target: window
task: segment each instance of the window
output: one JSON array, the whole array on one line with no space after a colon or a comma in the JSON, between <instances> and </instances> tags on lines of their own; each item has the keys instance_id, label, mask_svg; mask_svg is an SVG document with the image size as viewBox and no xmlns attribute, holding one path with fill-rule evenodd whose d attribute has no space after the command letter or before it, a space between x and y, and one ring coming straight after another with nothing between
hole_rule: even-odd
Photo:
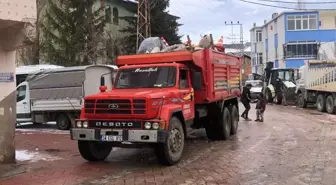
<instances>
[{"instance_id":1,"label":"window","mask_svg":"<svg viewBox=\"0 0 336 185\"><path fill-rule=\"evenodd\" d=\"M119 13L117 8L115 6L113 9L113 23L116 25L120 24L119 23Z\"/></svg>"},{"instance_id":2,"label":"window","mask_svg":"<svg viewBox=\"0 0 336 185\"><path fill-rule=\"evenodd\" d=\"M307 43L290 43L287 45L286 54L286 58L305 58L309 57L316 58L318 52L317 43L311 43L305 42Z\"/></svg>"},{"instance_id":3,"label":"window","mask_svg":"<svg viewBox=\"0 0 336 185\"><path fill-rule=\"evenodd\" d=\"M23 101L26 97L26 85L24 85L17 88L17 102Z\"/></svg>"},{"instance_id":4,"label":"window","mask_svg":"<svg viewBox=\"0 0 336 185\"><path fill-rule=\"evenodd\" d=\"M105 10L105 18L107 22L111 23L112 19L111 14L112 14L111 9L112 8L108 6Z\"/></svg>"},{"instance_id":5,"label":"window","mask_svg":"<svg viewBox=\"0 0 336 185\"><path fill-rule=\"evenodd\" d=\"M260 31L256 31L256 42L262 42L262 32Z\"/></svg>"},{"instance_id":6,"label":"window","mask_svg":"<svg viewBox=\"0 0 336 185\"><path fill-rule=\"evenodd\" d=\"M181 69L180 68L179 81L179 88L183 89L184 88L188 88L189 86L188 79L188 75L186 74L188 74L187 70Z\"/></svg>"},{"instance_id":7,"label":"window","mask_svg":"<svg viewBox=\"0 0 336 185\"><path fill-rule=\"evenodd\" d=\"M174 87L176 83L176 68L174 67L140 67L142 68L137 68L123 69L119 70L119 71L116 77L115 88L119 89L126 88L155 88Z\"/></svg>"},{"instance_id":8,"label":"window","mask_svg":"<svg viewBox=\"0 0 336 185\"><path fill-rule=\"evenodd\" d=\"M291 31L296 30L313 30L317 29L317 16L315 15L290 15L292 16L287 16L287 30Z\"/></svg>"},{"instance_id":9,"label":"window","mask_svg":"<svg viewBox=\"0 0 336 185\"><path fill-rule=\"evenodd\" d=\"M263 64L263 54L262 53L258 53L257 56L258 59L256 60L258 60L257 63L258 64Z\"/></svg>"}]
</instances>

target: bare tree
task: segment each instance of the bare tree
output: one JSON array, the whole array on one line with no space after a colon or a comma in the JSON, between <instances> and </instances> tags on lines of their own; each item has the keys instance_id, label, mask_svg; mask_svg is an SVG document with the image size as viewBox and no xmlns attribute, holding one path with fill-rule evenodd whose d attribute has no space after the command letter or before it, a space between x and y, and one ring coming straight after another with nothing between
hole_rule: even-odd
<instances>
[{"instance_id":1,"label":"bare tree","mask_svg":"<svg viewBox=\"0 0 336 185\"><path fill-rule=\"evenodd\" d=\"M16 59L17 64L29 65L38 64L39 64L40 58L40 35L41 31L40 26L41 19L43 16L43 11L46 5L47 5L47 1L45 0L36 0L37 14L37 19L36 19L34 24L31 25L31 28L29 28L29 31L34 33L25 34L25 38L23 40L23 45L26 47L23 47L17 51L17 61ZM34 35L34 37L31 36Z\"/></svg>"}]
</instances>

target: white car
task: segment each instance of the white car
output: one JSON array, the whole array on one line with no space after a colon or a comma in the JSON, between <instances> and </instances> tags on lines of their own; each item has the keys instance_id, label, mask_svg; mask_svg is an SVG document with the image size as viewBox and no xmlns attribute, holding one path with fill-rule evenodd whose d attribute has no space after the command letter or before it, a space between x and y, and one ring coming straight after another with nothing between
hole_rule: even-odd
<instances>
[{"instance_id":1,"label":"white car","mask_svg":"<svg viewBox=\"0 0 336 185\"><path fill-rule=\"evenodd\" d=\"M245 82L245 86L247 84L251 84L252 86L250 90L252 101L253 102L255 101L260 93L262 93L263 82L260 80L249 80Z\"/></svg>"}]
</instances>

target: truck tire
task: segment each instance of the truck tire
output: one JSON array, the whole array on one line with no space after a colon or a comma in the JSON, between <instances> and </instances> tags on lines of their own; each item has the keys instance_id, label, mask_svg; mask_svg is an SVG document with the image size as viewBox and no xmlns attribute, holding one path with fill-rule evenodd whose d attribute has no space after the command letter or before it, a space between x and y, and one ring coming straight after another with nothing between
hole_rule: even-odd
<instances>
[{"instance_id":1,"label":"truck tire","mask_svg":"<svg viewBox=\"0 0 336 185\"><path fill-rule=\"evenodd\" d=\"M92 162L104 161L109 155L111 153L112 147L110 143L105 143L93 141L78 141L78 148L81 155L85 160Z\"/></svg>"},{"instance_id":2,"label":"truck tire","mask_svg":"<svg viewBox=\"0 0 336 185\"><path fill-rule=\"evenodd\" d=\"M177 117L173 116L170 120L168 135L166 142L161 144L162 143L158 144L155 148L155 152L158 162L163 165L167 166L171 166L179 162L182 156L184 148L185 142L185 138L183 126L181 122Z\"/></svg>"},{"instance_id":3,"label":"truck tire","mask_svg":"<svg viewBox=\"0 0 336 185\"><path fill-rule=\"evenodd\" d=\"M220 140L218 132L219 127L218 124L219 126L219 121L217 120L219 120L218 116L212 116L208 118L208 121L204 126L206 133L207 136L209 140L214 140L212 141Z\"/></svg>"},{"instance_id":4,"label":"truck tire","mask_svg":"<svg viewBox=\"0 0 336 185\"><path fill-rule=\"evenodd\" d=\"M317 110L321 112L325 112L326 110L326 98L323 94L319 94L316 101Z\"/></svg>"},{"instance_id":5,"label":"truck tire","mask_svg":"<svg viewBox=\"0 0 336 185\"><path fill-rule=\"evenodd\" d=\"M232 105L230 108L231 118L231 135L236 135L237 133L238 128L239 116L238 109L236 105Z\"/></svg>"},{"instance_id":6,"label":"truck tire","mask_svg":"<svg viewBox=\"0 0 336 185\"><path fill-rule=\"evenodd\" d=\"M56 119L56 125L59 130L69 130L71 126L71 121L67 115L62 113L63 114L59 114Z\"/></svg>"},{"instance_id":7,"label":"truck tire","mask_svg":"<svg viewBox=\"0 0 336 185\"><path fill-rule=\"evenodd\" d=\"M326 100L326 111L330 114L334 114L335 112L335 108L334 99L332 95L329 95Z\"/></svg>"},{"instance_id":8,"label":"truck tire","mask_svg":"<svg viewBox=\"0 0 336 185\"><path fill-rule=\"evenodd\" d=\"M221 118L218 133L219 131L219 136L221 140L228 140L230 136L231 130L231 125L232 123L231 118L231 114L228 108L226 107L225 107L222 115Z\"/></svg>"},{"instance_id":9,"label":"truck tire","mask_svg":"<svg viewBox=\"0 0 336 185\"><path fill-rule=\"evenodd\" d=\"M306 108L307 106L307 101L305 99L303 94L301 93L298 94L297 102L297 106L301 108Z\"/></svg>"}]
</instances>

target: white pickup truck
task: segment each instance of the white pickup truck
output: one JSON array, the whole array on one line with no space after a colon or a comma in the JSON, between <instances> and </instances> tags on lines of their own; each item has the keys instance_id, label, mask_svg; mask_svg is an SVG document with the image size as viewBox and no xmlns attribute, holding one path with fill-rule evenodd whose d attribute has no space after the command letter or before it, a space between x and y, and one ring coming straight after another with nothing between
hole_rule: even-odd
<instances>
[{"instance_id":1,"label":"white pickup truck","mask_svg":"<svg viewBox=\"0 0 336 185\"><path fill-rule=\"evenodd\" d=\"M101 76L103 76L108 85L108 89L112 89L112 84L117 68L116 66L104 65L94 65L90 66L71 67L47 70L41 71L37 73L29 75L26 80L17 86L17 123L32 122L35 124L39 124L54 121L56 121L57 129L66 130L70 128L72 123L80 114L81 109L83 106L83 97L100 92L99 91L100 81Z\"/></svg>"}]
</instances>

